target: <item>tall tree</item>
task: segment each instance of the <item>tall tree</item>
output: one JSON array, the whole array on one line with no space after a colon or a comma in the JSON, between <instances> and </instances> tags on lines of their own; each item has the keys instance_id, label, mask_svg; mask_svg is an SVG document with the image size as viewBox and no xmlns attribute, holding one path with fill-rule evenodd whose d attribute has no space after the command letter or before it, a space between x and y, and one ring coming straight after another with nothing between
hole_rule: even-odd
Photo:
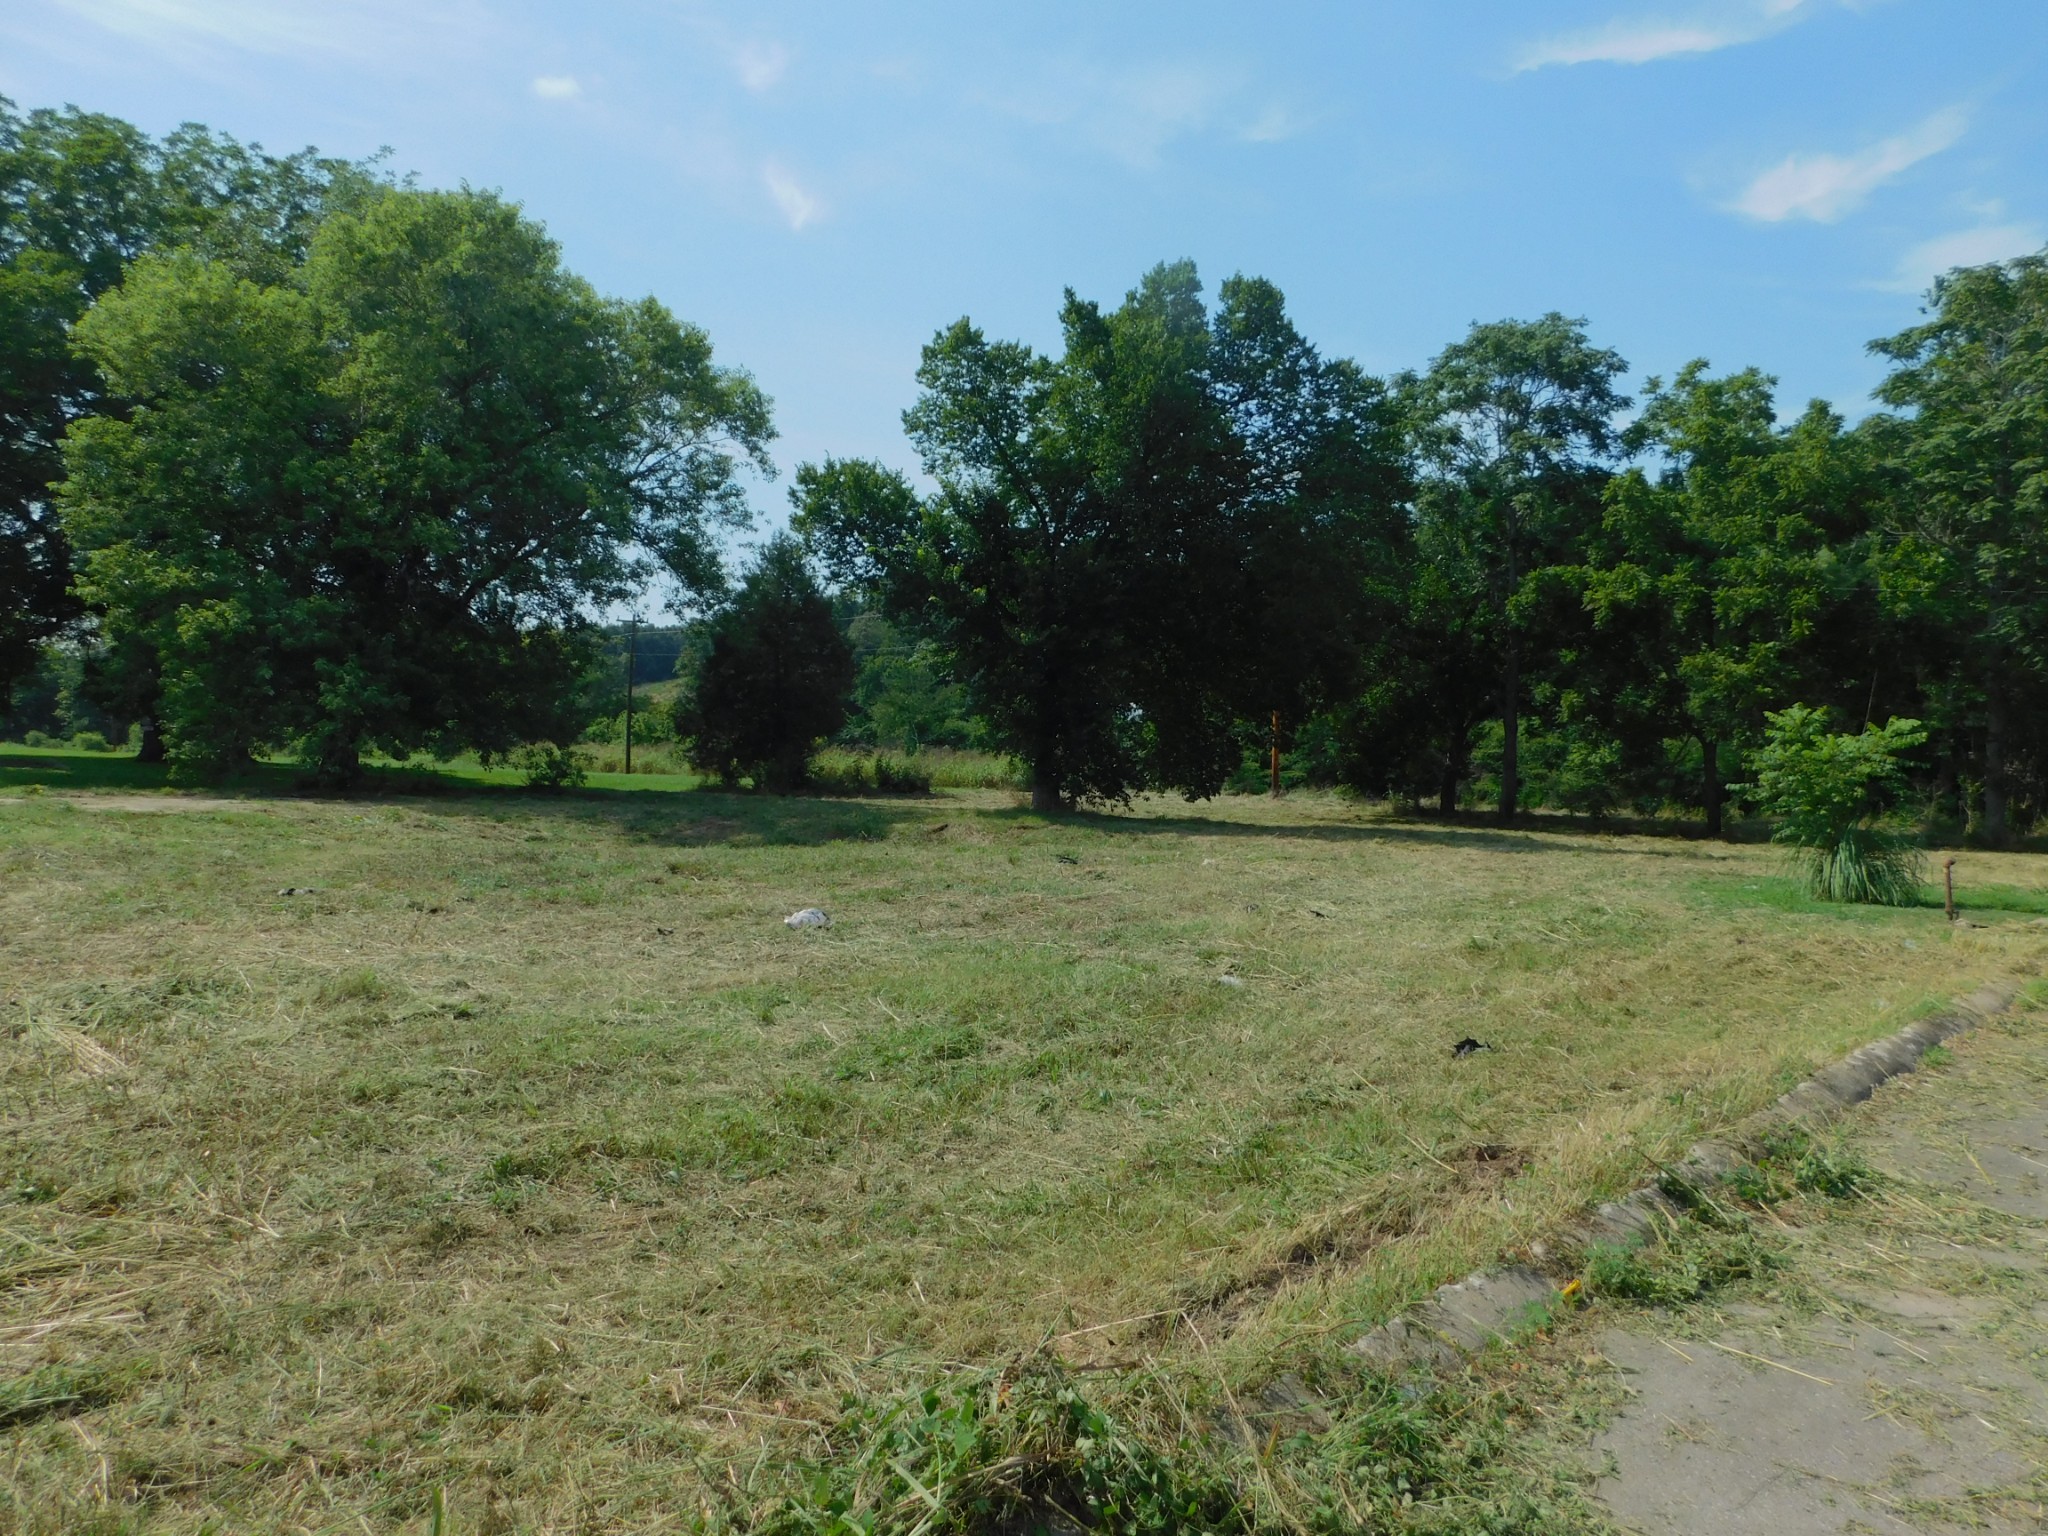
<instances>
[{"instance_id":1,"label":"tall tree","mask_svg":"<svg viewBox=\"0 0 2048 1536\"><path fill-rule=\"evenodd\" d=\"M1258 280L1232 279L1212 316L1191 264L1156 267L1112 312L1068 294L1062 317L1066 348L1057 360L986 339L963 320L925 350L921 398L905 421L938 492L921 500L902 479L870 465L831 462L799 471L797 524L839 579L863 585L938 643L999 739L1032 767L1035 803L1048 810L1086 796L1117 799L1146 784L1212 795L1241 760L1240 719L1282 708L1304 714L1354 658L1375 540L1397 537L1406 471L1398 414L1384 389L1350 365L1323 361L1287 321L1279 292Z\"/></svg>"},{"instance_id":2,"label":"tall tree","mask_svg":"<svg viewBox=\"0 0 2048 1536\"><path fill-rule=\"evenodd\" d=\"M750 775L760 787L783 794L805 783L809 759L819 742L837 732L846 719L855 673L853 650L795 539L785 536L769 542L731 600L709 622L709 650L690 692L677 711L676 731L689 739L692 765L717 774L729 784Z\"/></svg>"},{"instance_id":3,"label":"tall tree","mask_svg":"<svg viewBox=\"0 0 2048 1536\"><path fill-rule=\"evenodd\" d=\"M1615 417L1629 402L1615 387L1627 366L1617 353L1591 345L1580 322L1553 312L1536 321L1480 324L1438 356L1415 390L1417 430L1431 472L1423 481L1418 502L1421 544L1443 562L1450 579L1475 581L1487 629L1485 647L1496 684L1503 745L1499 816L1512 820L1520 799L1519 734L1526 687L1531 583L1550 567L1578 563L1605 476L1603 465L1615 445Z\"/></svg>"},{"instance_id":4,"label":"tall tree","mask_svg":"<svg viewBox=\"0 0 2048 1536\"><path fill-rule=\"evenodd\" d=\"M1753 368L1717 379L1697 360L1680 371L1669 387L1653 378L1626 442L1662 459L1658 474L1634 467L1608 483L1589 565L1558 576L1577 589L1596 625L1575 659L1572 689L1585 712L1617 737L1638 761L1657 755L1668 740L1689 737L1700 753L1699 801L1711 834L1722 832L1728 745L1746 747L1761 738L1766 710L1830 696L1844 667L1863 675L1863 657L1843 653L1855 638L1873 632L1858 543L1867 532L1878 489L1861 442L1819 401L1789 428L1777 425L1773 380Z\"/></svg>"},{"instance_id":5,"label":"tall tree","mask_svg":"<svg viewBox=\"0 0 2048 1536\"><path fill-rule=\"evenodd\" d=\"M1873 350L1897 365L1878 391L1881 400L1910 414L1872 424L1901 474L1890 516L1892 540L1885 571L1886 591L1901 612L1924 619L1957 645L1981 742L1982 827L1989 840L2003 843L2011 833L2013 796L2021 775L2015 749L2024 735L2037 754L2048 743L2034 724L2048 702L2048 251L2006 263L1959 270L1935 281L1926 323L1873 343Z\"/></svg>"},{"instance_id":6,"label":"tall tree","mask_svg":"<svg viewBox=\"0 0 2048 1536\"><path fill-rule=\"evenodd\" d=\"M158 679L173 753L195 770L228 765L258 745L292 746L332 781L354 777L363 750L502 750L564 732L589 608L636 593L658 563L695 590L719 581L714 531L746 521L738 464L766 466L768 404L746 376L713 365L709 340L653 302L605 301L563 267L545 232L491 195L385 190L322 223L303 262L272 283L191 251L144 257L77 327L78 343L131 411L75 422L65 443L64 526L82 554L80 592L100 609L116 664Z\"/></svg>"},{"instance_id":7,"label":"tall tree","mask_svg":"<svg viewBox=\"0 0 2048 1536\"><path fill-rule=\"evenodd\" d=\"M33 665L39 646L81 614L71 589L72 559L49 487L63 476L60 445L67 423L98 412L117 411L91 358L71 345L71 328L145 250L176 245L196 245L249 270L279 270L300 259L320 213L365 192L374 182L369 169L304 153L279 159L191 124L158 142L118 119L68 108L21 114L0 98L0 711L12 685ZM148 699L123 701L146 715Z\"/></svg>"}]
</instances>

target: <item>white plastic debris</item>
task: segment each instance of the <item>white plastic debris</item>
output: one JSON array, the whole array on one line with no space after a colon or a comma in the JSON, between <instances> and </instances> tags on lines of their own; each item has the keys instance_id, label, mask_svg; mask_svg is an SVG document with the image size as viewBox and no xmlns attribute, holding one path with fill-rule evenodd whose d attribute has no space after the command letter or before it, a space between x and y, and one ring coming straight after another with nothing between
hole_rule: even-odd
<instances>
[{"instance_id":1,"label":"white plastic debris","mask_svg":"<svg viewBox=\"0 0 2048 1536\"><path fill-rule=\"evenodd\" d=\"M784 919L785 925L792 929L824 928L831 926L831 919L823 910L813 907L799 910Z\"/></svg>"},{"instance_id":2,"label":"white plastic debris","mask_svg":"<svg viewBox=\"0 0 2048 1536\"><path fill-rule=\"evenodd\" d=\"M1218 984L1229 987L1241 988L1246 985L1243 979L1233 974L1224 974L1217 978Z\"/></svg>"}]
</instances>

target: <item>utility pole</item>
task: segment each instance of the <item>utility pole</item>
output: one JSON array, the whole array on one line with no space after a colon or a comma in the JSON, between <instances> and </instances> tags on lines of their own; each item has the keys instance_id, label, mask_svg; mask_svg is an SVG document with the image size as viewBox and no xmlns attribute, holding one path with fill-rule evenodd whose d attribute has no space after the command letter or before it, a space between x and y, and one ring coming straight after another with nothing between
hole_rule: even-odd
<instances>
[{"instance_id":1,"label":"utility pole","mask_svg":"<svg viewBox=\"0 0 2048 1536\"><path fill-rule=\"evenodd\" d=\"M629 777L632 772L632 725L634 690L634 677L637 647L637 631L638 619L636 614L629 622L629 642L626 675L626 705L624 721L624 771Z\"/></svg>"}]
</instances>

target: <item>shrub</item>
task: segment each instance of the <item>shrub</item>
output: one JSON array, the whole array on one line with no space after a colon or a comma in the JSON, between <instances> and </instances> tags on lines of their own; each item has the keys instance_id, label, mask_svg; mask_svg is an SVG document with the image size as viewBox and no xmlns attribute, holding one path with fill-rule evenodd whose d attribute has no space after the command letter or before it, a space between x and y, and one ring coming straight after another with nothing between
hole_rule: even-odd
<instances>
[{"instance_id":1,"label":"shrub","mask_svg":"<svg viewBox=\"0 0 2048 1536\"><path fill-rule=\"evenodd\" d=\"M49 747L53 744L52 739L48 734L40 730L31 729L25 733L23 739L25 745L35 748Z\"/></svg>"},{"instance_id":2,"label":"shrub","mask_svg":"<svg viewBox=\"0 0 2048 1536\"><path fill-rule=\"evenodd\" d=\"M109 752L113 750L105 735L97 731L79 731L71 739L71 746L77 750L95 752Z\"/></svg>"},{"instance_id":3,"label":"shrub","mask_svg":"<svg viewBox=\"0 0 2048 1536\"><path fill-rule=\"evenodd\" d=\"M1765 812L1782 818L1773 840L1793 846L1811 895L1821 900L1904 906L1917 901L1925 858L1885 820L1906 787L1900 757L1927 739L1917 720L1898 718L1855 734L1828 732L1824 712L1797 705L1767 715L1770 729L1766 744L1753 755L1754 784L1740 786Z\"/></svg>"},{"instance_id":4,"label":"shrub","mask_svg":"<svg viewBox=\"0 0 2048 1536\"><path fill-rule=\"evenodd\" d=\"M924 794L931 792L933 774L913 762L901 761L879 755L874 761L873 770L875 786L878 790L891 793Z\"/></svg>"},{"instance_id":5,"label":"shrub","mask_svg":"<svg viewBox=\"0 0 2048 1536\"><path fill-rule=\"evenodd\" d=\"M580 786L585 780L585 771L581 762L574 754L552 742L531 744L520 748L512 755L512 765L523 774L526 787L553 791Z\"/></svg>"}]
</instances>

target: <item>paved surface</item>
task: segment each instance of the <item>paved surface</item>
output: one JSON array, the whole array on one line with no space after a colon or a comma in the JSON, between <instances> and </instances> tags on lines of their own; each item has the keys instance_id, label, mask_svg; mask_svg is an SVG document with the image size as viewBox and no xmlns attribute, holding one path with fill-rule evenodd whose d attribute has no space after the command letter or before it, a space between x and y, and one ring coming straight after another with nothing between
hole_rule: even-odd
<instances>
[{"instance_id":1,"label":"paved surface","mask_svg":"<svg viewBox=\"0 0 2048 1536\"><path fill-rule=\"evenodd\" d=\"M1892 1180L1872 1199L1786 1206L1790 1228L1769 1231L1791 1260L1783 1276L1732 1304L1672 1312L1647 1309L1601 1331L1595 1346L1625 1374L1628 1404L1594 1444L1599 1494L1622 1527L1652 1536L1798 1536L1858 1532L2048 1532L2048 1020L2037 1014L1990 1025L1954 1043L1952 1063L1898 1080L1852 1116L1843 1139Z\"/></svg>"}]
</instances>

